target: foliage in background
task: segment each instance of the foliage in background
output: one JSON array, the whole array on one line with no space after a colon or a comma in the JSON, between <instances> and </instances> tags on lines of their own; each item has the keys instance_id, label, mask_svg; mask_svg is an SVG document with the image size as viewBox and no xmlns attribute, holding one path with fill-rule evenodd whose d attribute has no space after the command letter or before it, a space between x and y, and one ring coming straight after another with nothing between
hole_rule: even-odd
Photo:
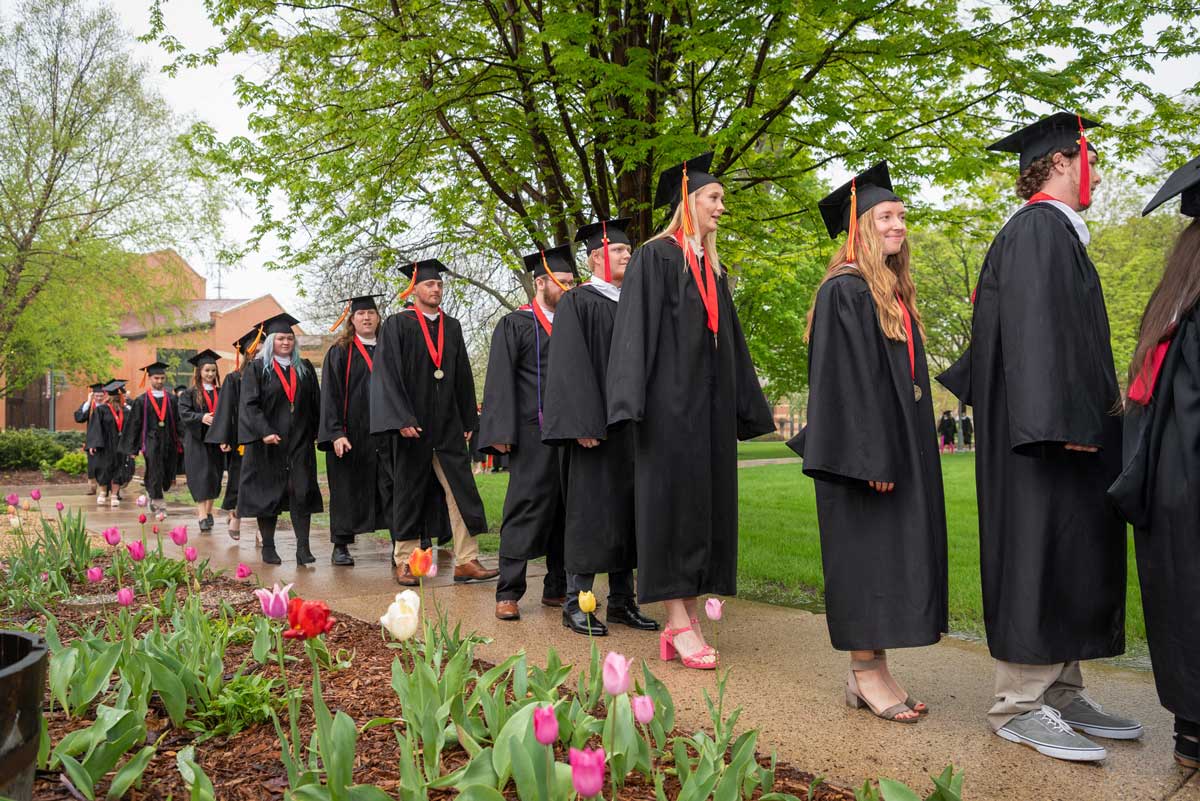
<instances>
[{"instance_id":1,"label":"foliage in background","mask_svg":"<svg viewBox=\"0 0 1200 801\"><path fill-rule=\"evenodd\" d=\"M51 432L35 429L8 429L0 431L0 470L38 469L43 462L53 464L66 454L67 450Z\"/></svg>"}]
</instances>

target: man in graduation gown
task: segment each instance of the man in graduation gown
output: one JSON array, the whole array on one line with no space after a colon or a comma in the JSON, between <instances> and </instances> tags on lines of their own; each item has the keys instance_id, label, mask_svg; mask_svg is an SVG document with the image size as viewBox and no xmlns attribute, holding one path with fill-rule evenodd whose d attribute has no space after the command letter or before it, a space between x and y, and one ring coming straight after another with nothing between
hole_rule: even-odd
<instances>
[{"instance_id":1,"label":"man in graduation gown","mask_svg":"<svg viewBox=\"0 0 1200 801\"><path fill-rule=\"evenodd\" d=\"M261 326L256 326L233 343L236 354L236 368L227 374L222 384L212 424L205 435L205 443L212 445L217 445L227 458L227 472L225 490L221 508L229 513L228 532L231 539L240 541L240 519L237 513L238 492L240 487L243 447L239 444L238 411L240 399L241 371L245 363L251 360L264 335ZM261 542L261 538L256 535L256 541Z\"/></svg>"},{"instance_id":2,"label":"man in graduation gown","mask_svg":"<svg viewBox=\"0 0 1200 801\"><path fill-rule=\"evenodd\" d=\"M330 503L330 529L333 545L332 564L339 566L354 566L348 547L357 535L389 527L391 497L374 440L370 432L370 386L380 317L374 294L349 299L345 329L327 353L322 368L321 395L321 418L317 441L319 450L325 451Z\"/></svg>"},{"instance_id":3,"label":"man in graduation gown","mask_svg":"<svg viewBox=\"0 0 1200 801\"><path fill-rule=\"evenodd\" d=\"M455 562L455 582L485 581L497 577L499 571L482 567L475 536L488 530L484 508L470 468L468 443L477 418L474 382L460 323L441 310L444 265L435 258L402 267L410 282L402 297L412 296L414 304L389 317L380 331L370 389L370 433L389 436L393 481L391 525L396 582L406 586L417 585L407 561L427 530L431 481L440 484L450 522Z\"/></svg>"},{"instance_id":4,"label":"man in graduation gown","mask_svg":"<svg viewBox=\"0 0 1200 801\"><path fill-rule=\"evenodd\" d=\"M94 406L89 417L85 445L90 458L95 460L98 489L98 504L103 503L111 496L111 504L119 506L118 494L119 488L129 481L132 475L132 459L121 452L120 447L121 434L127 419L127 409L122 393L125 381L114 380L102 386L107 401Z\"/></svg>"},{"instance_id":5,"label":"man in graduation gown","mask_svg":"<svg viewBox=\"0 0 1200 801\"><path fill-rule=\"evenodd\" d=\"M500 537L500 573L496 595L496 618L503 620L520 619L518 602L526 590L527 561L545 555L548 574L543 582L542 603L548 606L563 606L567 586L563 569L563 507L556 449L542 442L541 427L552 332L557 302L576 281L574 257L568 244L524 256L525 268L534 275L535 295L533 302L499 319L492 340L479 429L480 444L485 453L510 456L510 478L505 498Z\"/></svg>"},{"instance_id":6,"label":"man in graduation gown","mask_svg":"<svg viewBox=\"0 0 1200 801\"><path fill-rule=\"evenodd\" d=\"M559 446L565 512L564 561L567 574L567 595L563 610L563 625L580 634L605 635L608 627L592 613L580 610L578 593L592 590L596 573L608 573L607 621L645 630L657 630L658 623L642 614L636 602L634 571L637 561L634 519L634 472L632 431L627 427L608 433L605 393L607 366L620 289L633 251L626 231L630 218L594 222L579 229L575 240L585 245L591 278L559 300L554 318L555 344L551 353L544 397L543 442Z\"/></svg>"},{"instance_id":7,"label":"man in graduation gown","mask_svg":"<svg viewBox=\"0 0 1200 801\"><path fill-rule=\"evenodd\" d=\"M1104 495L1120 468L1120 420L1112 413L1119 398L1101 282L1085 249L1091 237L1079 212L1089 207L1091 191L1099 180L1084 129L1096 124L1062 112L1019 131L991 146L991 150L1020 153L1018 192L1028 202L1009 219L991 245L977 283L969 351L940 380L975 411L976 459L984 614L990 652L997 661L995 699L988 721L1000 736L1058 758L1081 761L1103 760L1106 751L1082 735L1127 739L1141 736L1140 724L1103 711L1084 695L1080 660L1117 656L1123 652L1126 572L1125 528Z\"/></svg>"},{"instance_id":8,"label":"man in graduation gown","mask_svg":"<svg viewBox=\"0 0 1200 801\"><path fill-rule=\"evenodd\" d=\"M144 486L152 511L165 511L164 492L174 484L182 454L182 444L178 406L174 393L166 389L166 374L167 364L156 361L142 369L149 384L148 390L134 400L127 414L120 441L120 449L123 454L134 457L140 453L144 455Z\"/></svg>"},{"instance_id":9,"label":"man in graduation gown","mask_svg":"<svg viewBox=\"0 0 1200 801\"><path fill-rule=\"evenodd\" d=\"M73 417L76 423L85 424L85 430L94 409L105 403L107 399L107 394L104 390L105 382L99 382L89 386L90 393L79 409L74 412ZM96 457L90 453L85 443L84 451L87 456L87 476L89 483L88 495L97 494L96 465Z\"/></svg>"}]
</instances>

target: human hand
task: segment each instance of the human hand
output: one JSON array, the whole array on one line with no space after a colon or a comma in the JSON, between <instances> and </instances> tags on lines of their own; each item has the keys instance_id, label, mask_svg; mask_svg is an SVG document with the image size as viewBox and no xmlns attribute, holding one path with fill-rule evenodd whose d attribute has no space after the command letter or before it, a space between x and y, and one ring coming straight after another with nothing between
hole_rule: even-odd
<instances>
[{"instance_id":1,"label":"human hand","mask_svg":"<svg viewBox=\"0 0 1200 801\"><path fill-rule=\"evenodd\" d=\"M278 445L281 441L281 437L276 434L272 434L265 436L262 440L262 442L267 445Z\"/></svg>"},{"instance_id":2,"label":"human hand","mask_svg":"<svg viewBox=\"0 0 1200 801\"><path fill-rule=\"evenodd\" d=\"M893 491L895 486L895 482L885 482L869 481L869 486L874 490L881 493L888 493Z\"/></svg>"},{"instance_id":3,"label":"human hand","mask_svg":"<svg viewBox=\"0 0 1200 801\"><path fill-rule=\"evenodd\" d=\"M225 453L228 453L232 451L232 446L223 443L219 445L220 450Z\"/></svg>"},{"instance_id":4,"label":"human hand","mask_svg":"<svg viewBox=\"0 0 1200 801\"><path fill-rule=\"evenodd\" d=\"M584 438L578 438L576 443L585 448L593 448L599 445L599 440L596 438L592 438L586 437Z\"/></svg>"},{"instance_id":5,"label":"human hand","mask_svg":"<svg viewBox=\"0 0 1200 801\"><path fill-rule=\"evenodd\" d=\"M214 416L212 413L205 413L202 417L202 422L204 425L211 426L213 422Z\"/></svg>"},{"instance_id":6,"label":"human hand","mask_svg":"<svg viewBox=\"0 0 1200 801\"><path fill-rule=\"evenodd\" d=\"M507 444L502 444L498 443L492 445L493 450L494 450L501 454L506 454L510 452L511 446Z\"/></svg>"},{"instance_id":7,"label":"human hand","mask_svg":"<svg viewBox=\"0 0 1200 801\"><path fill-rule=\"evenodd\" d=\"M421 428L411 426L400 429L400 434L406 438L418 438L422 430Z\"/></svg>"},{"instance_id":8,"label":"human hand","mask_svg":"<svg viewBox=\"0 0 1200 801\"><path fill-rule=\"evenodd\" d=\"M1069 451L1088 453L1095 453L1099 451L1099 447L1071 443L1067 443L1063 447Z\"/></svg>"},{"instance_id":9,"label":"human hand","mask_svg":"<svg viewBox=\"0 0 1200 801\"><path fill-rule=\"evenodd\" d=\"M351 444L347 437L339 437L332 442L335 455L340 459L345 453L349 452L352 448Z\"/></svg>"}]
</instances>

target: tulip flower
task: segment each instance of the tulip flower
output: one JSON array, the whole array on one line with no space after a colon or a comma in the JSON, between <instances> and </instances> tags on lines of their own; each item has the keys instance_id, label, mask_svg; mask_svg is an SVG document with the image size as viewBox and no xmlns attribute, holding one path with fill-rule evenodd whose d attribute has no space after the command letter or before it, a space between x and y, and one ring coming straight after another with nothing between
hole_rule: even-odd
<instances>
[{"instance_id":1,"label":"tulip flower","mask_svg":"<svg viewBox=\"0 0 1200 801\"><path fill-rule=\"evenodd\" d=\"M436 561L431 561L426 577L436 577L438 570L438 566Z\"/></svg>"},{"instance_id":2,"label":"tulip flower","mask_svg":"<svg viewBox=\"0 0 1200 801\"><path fill-rule=\"evenodd\" d=\"M281 619L287 616L288 610L288 594L293 585L288 584L281 588L277 582L270 591L264 588L255 589L254 593L260 601L263 615L272 619Z\"/></svg>"},{"instance_id":3,"label":"tulip flower","mask_svg":"<svg viewBox=\"0 0 1200 801\"><path fill-rule=\"evenodd\" d=\"M31 506L28 500L21 500L21 509L25 511L30 511Z\"/></svg>"},{"instance_id":4,"label":"tulip flower","mask_svg":"<svg viewBox=\"0 0 1200 801\"><path fill-rule=\"evenodd\" d=\"M416 548L411 554L408 561L409 568L412 575L419 578L428 575L430 567L432 564L432 549L426 549Z\"/></svg>"},{"instance_id":5,"label":"tulip flower","mask_svg":"<svg viewBox=\"0 0 1200 801\"><path fill-rule=\"evenodd\" d=\"M164 511L160 511L156 513L155 518L158 522L164 522L167 516Z\"/></svg>"},{"instance_id":6,"label":"tulip flower","mask_svg":"<svg viewBox=\"0 0 1200 801\"><path fill-rule=\"evenodd\" d=\"M578 601L579 607L582 612L590 614L596 610L597 604L594 594L590 591L581 591L578 596Z\"/></svg>"},{"instance_id":7,"label":"tulip flower","mask_svg":"<svg viewBox=\"0 0 1200 801\"><path fill-rule=\"evenodd\" d=\"M156 535L158 535L160 530L158 525L153 525L152 528L152 533Z\"/></svg>"},{"instance_id":8,"label":"tulip flower","mask_svg":"<svg viewBox=\"0 0 1200 801\"><path fill-rule=\"evenodd\" d=\"M533 722L535 737L540 744L549 746L557 740L559 732L559 727L554 707L549 705L535 707L533 714Z\"/></svg>"},{"instance_id":9,"label":"tulip flower","mask_svg":"<svg viewBox=\"0 0 1200 801\"><path fill-rule=\"evenodd\" d=\"M188 542L187 527L185 526L178 526L170 531L170 537L175 544L179 546L183 546Z\"/></svg>"},{"instance_id":10,"label":"tulip flower","mask_svg":"<svg viewBox=\"0 0 1200 801\"><path fill-rule=\"evenodd\" d=\"M606 693L612 696L617 696L627 692L631 681L630 669L633 664L633 660L615 652L609 652L605 659L602 670L603 685Z\"/></svg>"},{"instance_id":11,"label":"tulip flower","mask_svg":"<svg viewBox=\"0 0 1200 801\"><path fill-rule=\"evenodd\" d=\"M40 575L41 582L46 582L49 580L50 574L44 570Z\"/></svg>"},{"instance_id":12,"label":"tulip flower","mask_svg":"<svg viewBox=\"0 0 1200 801\"><path fill-rule=\"evenodd\" d=\"M112 527L103 531L103 536L107 544L114 547L121 542L120 534L118 528Z\"/></svg>"},{"instance_id":13,"label":"tulip flower","mask_svg":"<svg viewBox=\"0 0 1200 801\"><path fill-rule=\"evenodd\" d=\"M140 541L132 541L125 544L130 556L135 562L140 562L145 558L146 552L144 544Z\"/></svg>"},{"instance_id":14,"label":"tulip flower","mask_svg":"<svg viewBox=\"0 0 1200 801\"><path fill-rule=\"evenodd\" d=\"M147 521L147 516L143 513L139 513L138 520L139 524L144 525Z\"/></svg>"},{"instance_id":15,"label":"tulip flower","mask_svg":"<svg viewBox=\"0 0 1200 801\"><path fill-rule=\"evenodd\" d=\"M640 695L632 698L632 706L635 719L638 723L645 725L649 724L652 720L654 716L654 703L652 697L645 695Z\"/></svg>"},{"instance_id":16,"label":"tulip flower","mask_svg":"<svg viewBox=\"0 0 1200 801\"><path fill-rule=\"evenodd\" d=\"M304 600L300 598L294 598L289 601L288 608L288 629L283 634L284 638L301 639L310 639L329 632L337 620L330 615L330 610L324 602Z\"/></svg>"},{"instance_id":17,"label":"tulip flower","mask_svg":"<svg viewBox=\"0 0 1200 801\"><path fill-rule=\"evenodd\" d=\"M148 500L146 495L143 494L138 496L136 500L136 506L140 508L145 508L148 504Z\"/></svg>"},{"instance_id":18,"label":"tulip flower","mask_svg":"<svg viewBox=\"0 0 1200 801\"><path fill-rule=\"evenodd\" d=\"M245 579L252 575L252 571L245 563L238 563L235 574L237 579Z\"/></svg>"},{"instance_id":19,"label":"tulip flower","mask_svg":"<svg viewBox=\"0 0 1200 801\"><path fill-rule=\"evenodd\" d=\"M60 513L64 511L65 507L64 503L60 501L55 503L55 507L56 511Z\"/></svg>"},{"instance_id":20,"label":"tulip flower","mask_svg":"<svg viewBox=\"0 0 1200 801\"><path fill-rule=\"evenodd\" d=\"M715 621L721 620L723 613L723 607L725 602L714 597L709 597L705 603L705 609L706 615L710 620Z\"/></svg>"},{"instance_id":21,"label":"tulip flower","mask_svg":"<svg viewBox=\"0 0 1200 801\"><path fill-rule=\"evenodd\" d=\"M415 634L420 624L420 611L421 601L419 596L413 590L406 590L397 594L385 613L380 619L381 626L395 639L399 641L407 640Z\"/></svg>"},{"instance_id":22,"label":"tulip flower","mask_svg":"<svg viewBox=\"0 0 1200 801\"><path fill-rule=\"evenodd\" d=\"M14 493L9 493L5 498L8 505L12 507L16 507L20 500L18 495Z\"/></svg>"},{"instance_id":23,"label":"tulip flower","mask_svg":"<svg viewBox=\"0 0 1200 801\"><path fill-rule=\"evenodd\" d=\"M572 783L575 790L581 797L590 798L597 796L602 791L605 774L605 753L603 748L579 750L572 747L569 752L569 761L571 772Z\"/></svg>"},{"instance_id":24,"label":"tulip flower","mask_svg":"<svg viewBox=\"0 0 1200 801\"><path fill-rule=\"evenodd\" d=\"M7 510L8 514L13 515L17 512L17 508L13 505L7 505Z\"/></svg>"},{"instance_id":25,"label":"tulip flower","mask_svg":"<svg viewBox=\"0 0 1200 801\"><path fill-rule=\"evenodd\" d=\"M118 590L116 597L119 604L124 607L130 606L134 600L134 592L129 588L122 588Z\"/></svg>"},{"instance_id":26,"label":"tulip flower","mask_svg":"<svg viewBox=\"0 0 1200 801\"><path fill-rule=\"evenodd\" d=\"M193 546L187 546L184 550L184 556L187 562L194 562L198 557L198 550Z\"/></svg>"},{"instance_id":27,"label":"tulip flower","mask_svg":"<svg viewBox=\"0 0 1200 801\"><path fill-rule=\"evenodd\" d=\"M41 501L42 495L41 490L36 488L31 491L30 496L32 500L37 501Z\"/></svg>"},{"instance_id":28,"label":"tulip flower","mask_svg":"<svg viewBox=\"0 0 1200 801\"><path fill-rule=\"evenodd\" d=\"M92 583L98 583L103 580L104 570L97 566L95 566L88 569L86 573L87 580Z\"/></svg>"}]
</instances>

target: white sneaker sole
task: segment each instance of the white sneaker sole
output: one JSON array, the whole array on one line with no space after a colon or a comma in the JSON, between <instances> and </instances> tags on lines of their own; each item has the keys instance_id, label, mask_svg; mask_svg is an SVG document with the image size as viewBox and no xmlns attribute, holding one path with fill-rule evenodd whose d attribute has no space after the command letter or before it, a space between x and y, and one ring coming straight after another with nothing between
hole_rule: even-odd
<instances>
[{"instance_id":1,"label":"white sneaker sole","mask_svg":"<svg viewBox=\"0 0 1200 801\"><path fill-rule=\"evenodd\" d=\"M1078 732L1091 736L1115 740L1132 740L1139 739L1145 731L1142 726L1131 728L1120 729L1092 726L1070 721L1063 720Z\"/></svg>"},{"instance_id":2,"label":"white sneaker sole","mask_svg":"<svg viewBox=\"0 0 1200 801\"><path fill-rule=\"evenodd\" d=\"M1105 760L1107 756L1106 750L1101 747L1091 749L1077 748L1067 748L1039 743L1002 728L996 732L1000 737L1009 741L1027 746L1046 756L1062 760L1088 762Z\"/></svg>"}]
</instances>

